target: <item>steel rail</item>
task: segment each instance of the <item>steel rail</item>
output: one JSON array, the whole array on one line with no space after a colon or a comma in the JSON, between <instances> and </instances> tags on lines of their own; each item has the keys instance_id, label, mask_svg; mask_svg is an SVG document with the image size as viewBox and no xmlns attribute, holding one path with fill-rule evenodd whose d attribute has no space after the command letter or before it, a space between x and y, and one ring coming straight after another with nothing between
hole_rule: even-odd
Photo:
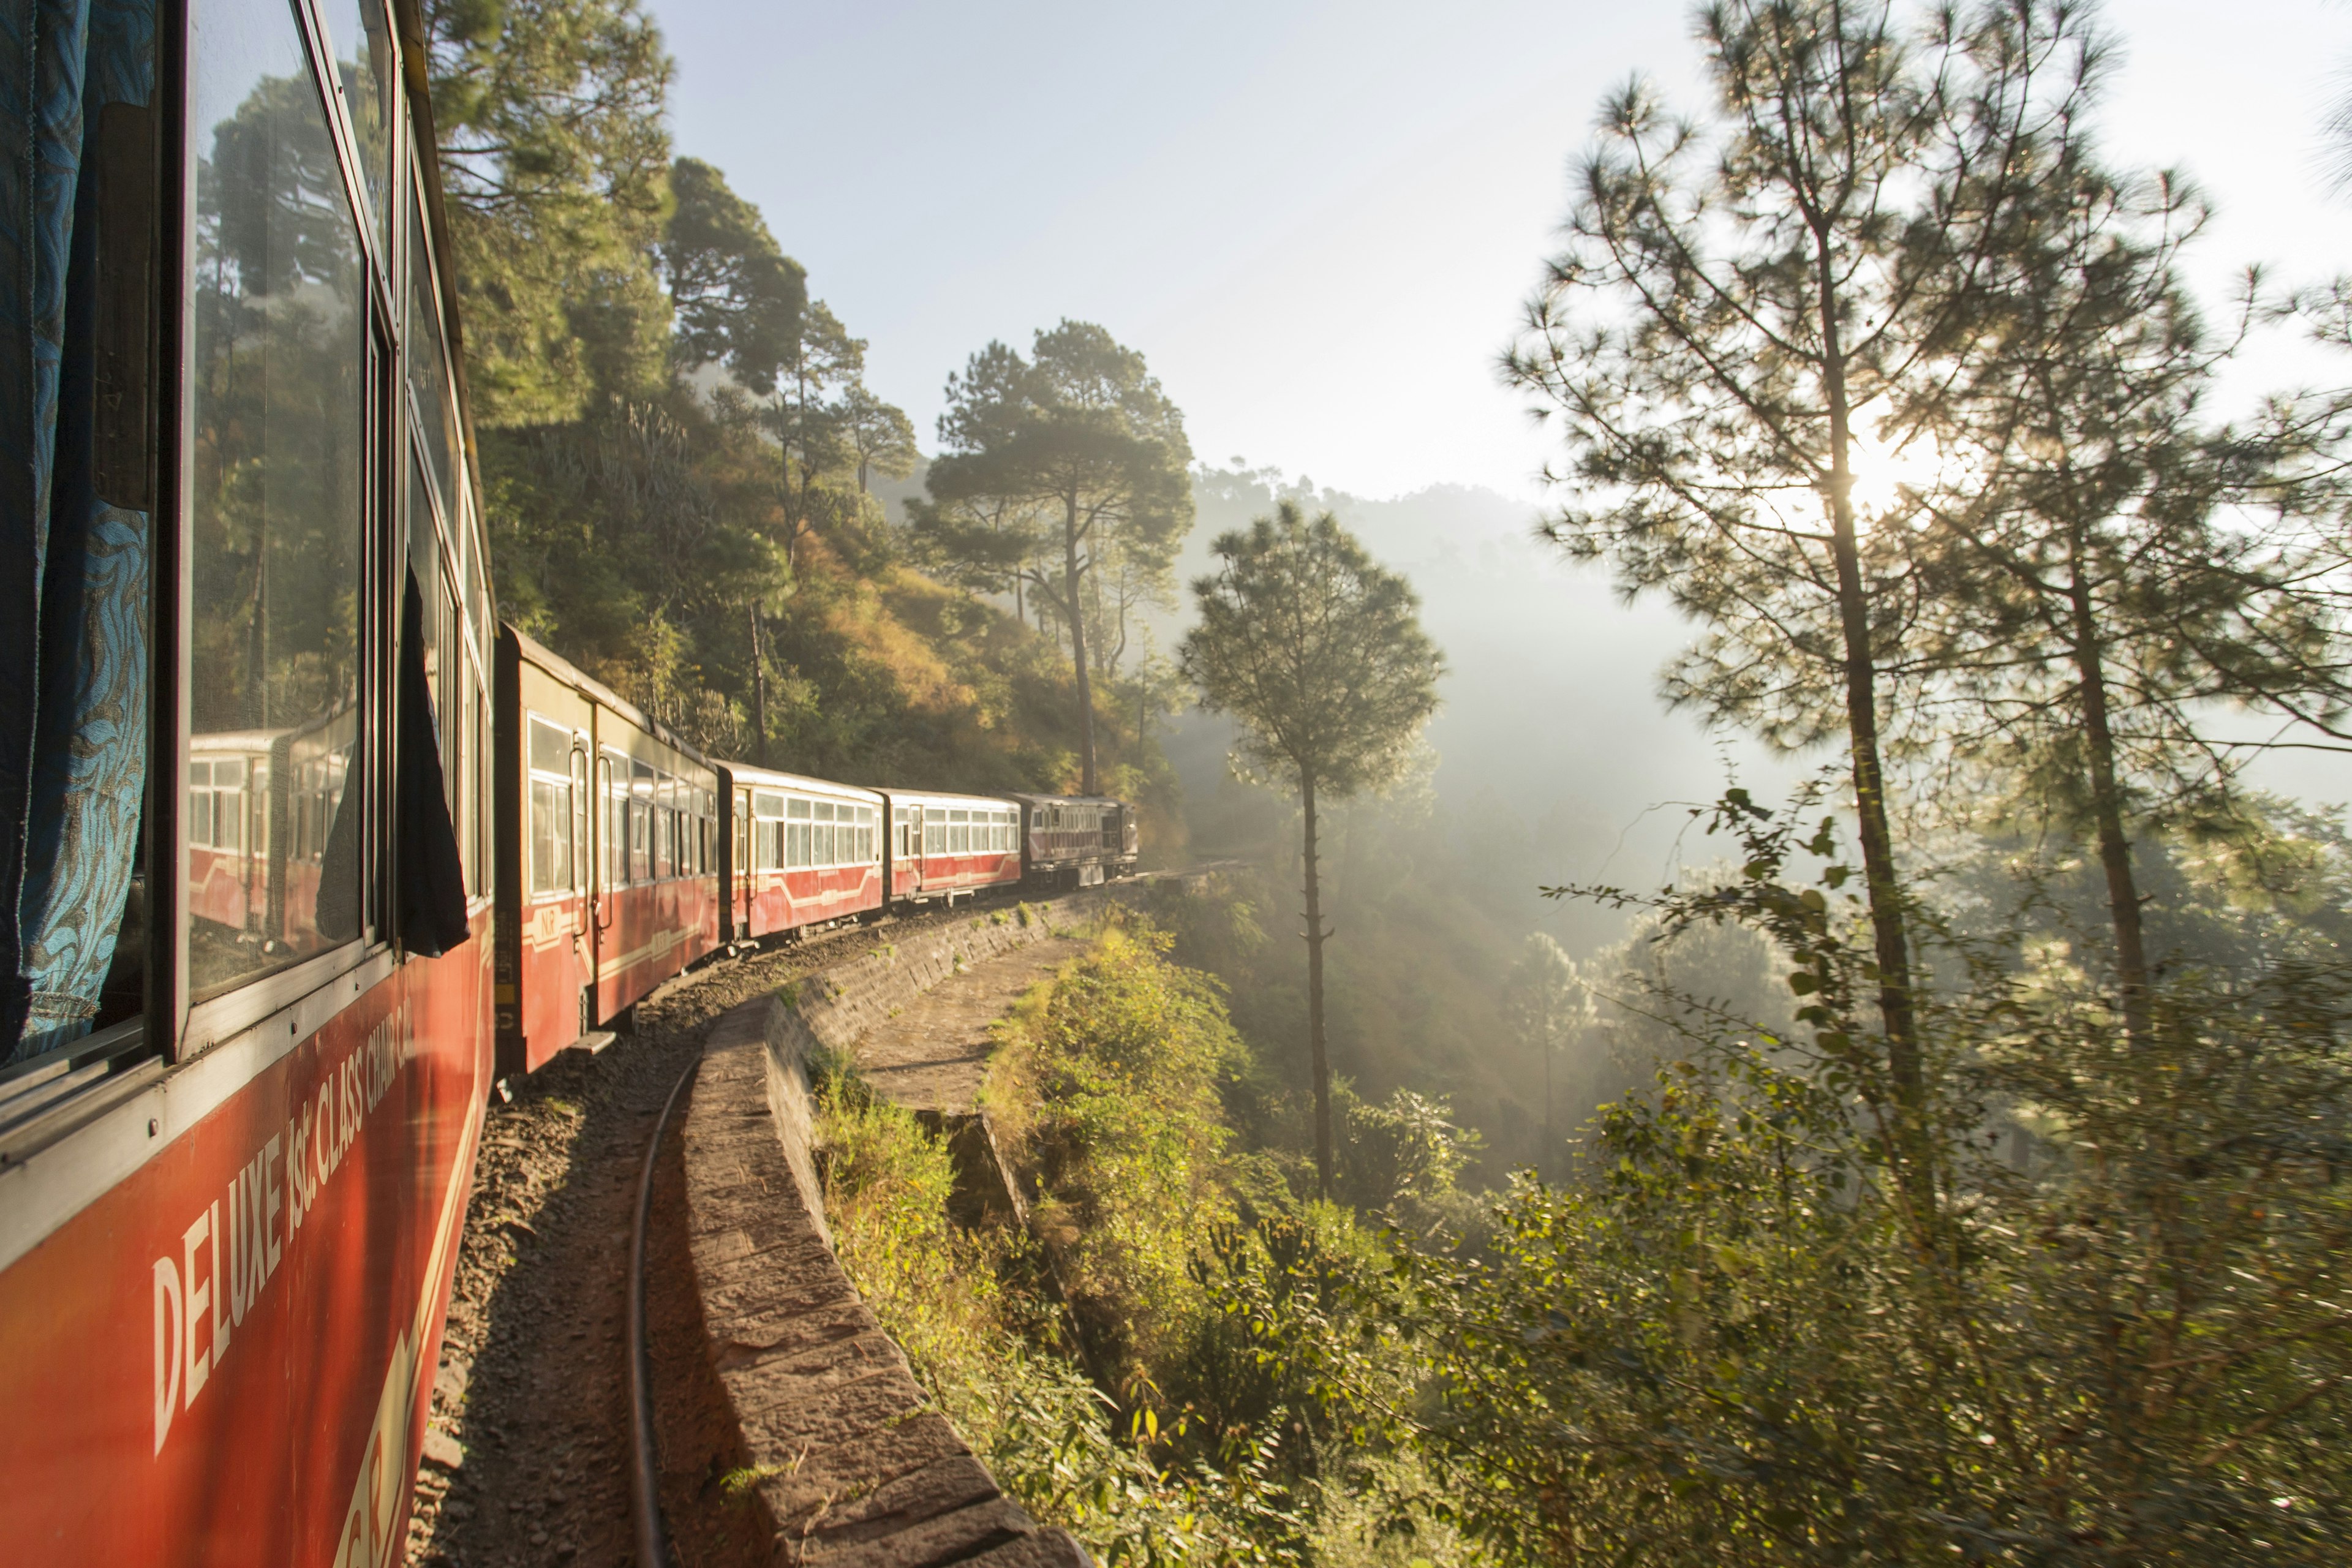
<instances>
[{"instance_id":1,"label":"steel rail","mask_svg":"<svg viewBox=\"0 0 2352 1568\"><path fill-rule=\"evenodd\" d=\"M651 1195L656 1163L667 1124L679 1097L694 1076L699 1062L698 1051L674 1084L650 1135L639 1183L630 1247L626 1331L629 1346L629 1384L633 1446L631 1484L637 1568L670 1568L667 1533L660 1509L649 1346L646 1334L645 1264Z\"/></svg>"}]
</instances>

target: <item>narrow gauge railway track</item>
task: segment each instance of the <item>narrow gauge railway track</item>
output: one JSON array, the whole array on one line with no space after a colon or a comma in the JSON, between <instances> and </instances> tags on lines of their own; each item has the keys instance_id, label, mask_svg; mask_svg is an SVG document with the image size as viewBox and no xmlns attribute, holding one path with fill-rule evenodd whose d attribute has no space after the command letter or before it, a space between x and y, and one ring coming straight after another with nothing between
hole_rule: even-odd
<instances>
[{"instance_id":1,"label":"narrow gauge railway track","mask_svg":"<svg viewBox=\"0 0 2352 1568\"><path fill-rule=\"evenodd\" d=\"M571 1051L490 1103L437 1377L405 1560L417 1568L493 1568L501 1564L607 1568L646 1562L633 1496L643 1495L631 1369L644 1342L654 1430L644 1446L676 1561L689 1568L767 1561L769 1542L750 1540L730 1490L731 1426L703 1349L684 1241L677 1140L655 1136L698 1055L704 1033L730 1007L915 930L970 917L970 905L933 911L815 936L773 952L708 964L639 1004L635 1032L595 1056ZM631 1334L633 1282L644 1283L643 1341ZM639 1276L631 1267L640 1200L646 1211Z\"/></svg>"}]
</instances>

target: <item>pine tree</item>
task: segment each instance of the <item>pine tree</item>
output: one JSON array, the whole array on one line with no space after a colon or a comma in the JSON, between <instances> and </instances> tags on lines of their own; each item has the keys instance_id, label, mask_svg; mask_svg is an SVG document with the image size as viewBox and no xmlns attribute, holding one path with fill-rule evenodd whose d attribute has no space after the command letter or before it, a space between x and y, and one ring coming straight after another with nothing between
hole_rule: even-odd
<instances>
[{"instance_id":1,"label":"pine tree","mask_svg":"<svg viewBox=\"0 0 2352 1568\"><path fill-rule=\"evenodd\" d=\"M1118 552L1164 572L1192 522L1189 448L1180 414L1138 354L1093 324L1066 321L1036 333L1029 360L998 342L972 356L963 373L950 376L939 431L945 451L928 472L930 499L931 543L942 552L968 546L967 563L981 570L1011 572L1056 615L1068 634L1080 718L1082 794L1098 792L1091 662L1087 647L1091 575ZM1043 521L1051 546L1043 556L1027 553L1027 535L1009 528L992 537L973 526L974 520L994 516L1010 522Z\"/></svg>"},{"instance_id":2,"label":"pine tree","mask_svg":"<svg viewBox=\"0 0 2352 1568\"><path fill-rule=\"evenodd\" d=\"M1391 783L1407 768L1422 729L1435 710L1444 658L1418 625L1418 601L1405 579L1381 567L1328 511L1309 521L1295 501L1283 500L1275 515L1219 537L1213 547L1218 570L1192 584L1200 620L1179 648L1180 665L1211 710L1232 713L1242 724L1240 754L1249 764L1296 787L1302 814L1303 897L1308 959L1309 1048L1315 1106L1316 1153L1320 1194L1330 1196L1335 1158L1330 1075L1325 1029L1325 927L1318 855L1318 809Z\"/></svg>"},{"instance_id":3,"label":"pine tree","mask_svg":"<svg viewBox=\"0 0 2352 1568\"><path fill-rule=\"evenodd\" d=\"M1936 416L1927 362L1979 329L1975 274L2010 221L2015 148L2028 128L2078 103L2096 54L2074 11L2032 1L1982 11L1965 30L1939 13L1914 35L1887 5L1827 0L1738 0L1704 12L1701 35L1720 112L1710 131L1672 118L1639 82L1606 105L1598 149L1580 166L1567 248L1555 258L1505 371L1554 425L1569 454L1551 477L1572 494L1548 531L1574 557L1611 560L1628 592L1662 591L1707 631L1668 679L1671 697L1793 746L1843 731L1874 941L1889 1076L1914 1118L1924 1094L1906 903L1888 807L1882 730L1921 590L1902 528L1866 514L1855 497L1856 460L1870 437L1899 449Z\"/></svg>"}]
</instances>

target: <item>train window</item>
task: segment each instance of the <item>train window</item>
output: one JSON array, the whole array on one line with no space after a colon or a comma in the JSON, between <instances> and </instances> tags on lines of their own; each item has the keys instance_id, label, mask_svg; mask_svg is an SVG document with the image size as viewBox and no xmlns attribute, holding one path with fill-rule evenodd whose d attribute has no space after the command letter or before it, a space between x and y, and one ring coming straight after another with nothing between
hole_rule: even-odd
<instances>
[{"instance_id":1,"label":"train window","mask_svg":"<svg viewBox=\"0 0 2352 1568\"><path fill-rule=\"evenodd\" d=\"M572 874L568 886L575 893L581 890L588 874L587 858L589 851L589 806L585 778L587 760L585 752L575 743L569 754L570 792L572 809L570 820L569 856Z\"/></svg>"},{"instance_id":2,"label":"train window","mask_svg":"<svg viewBox=\"0 0 2352 1568\"><path fill-rule=\"evenodd\" d=\"M950 809L948 814L948 853L961 854L969 852L971 847L969 823L971 813L967 810Z\"/></svg>"},{"instance_id":3,"label":"train window","mask_svg":"<svg viewBox=\"0 0 2352 1568\"><path fill-rule=\"evenodd\" d=\"M190 763L184 836L192 847L211 847L214 827L214 803L211 790L212 766L208 761Z\"/></svg>"},{"instance_id":4,"label":"train window","mask_svg":"<svg viewBox=\"0 0 2352 1568\"><path fill-rule=\"evenodd\" d=\"M815 802L812 806L814 847L810 864L816 866L830 866L837 860L835 825L835 807L831 802Z\"/></svg>"},{"instance_id":5,"label":"train window","mask_svg":"<svg viewBox=\"0 0 2352 1568\"><path fill-rule=\"evenodd\" d=\"M469 661L469 693L472 720L470 734L472 766L469 770L468 813L475 854L473 865L479 868L490 864L490 767L489 704L480 668ZM469 879L468 886L478 896L488 892L487 875Z\"/></svg>"},{"instance_id":6,"label":"train window","mask_svg":"<svg viewBox=\"0 0 2352 1568\"><path fill-rule=\"evenodd\" d=\"M629 858L628 836L630 816L628 806L630 759L617 752L607 752L602 762L604 774L604 867L605 885L617 888L627 885Z\"/></svg>"},{"instance_id":7,"label":"train window","mask_svg":"<svg viewBox=\"0 0 2352 1568\"><path fill-rule=\"evenodd\" d=\"M678 854L673 784L668 776L656 771L651 811L653 825L652 863L655 879L660 879L674 876L677 870Z\"/></svg>"},{"instance_id":8,"label":"train window","mask_svg":"<svg viewBox=\"0 0 2352 1568\"><path fill-rule=\"evenodd\" d=\"M628 880L635 883L652 879L652 794L654 769L648 763L634 759L629 763L631 779L627 800Z\"/></svg>"},{"instance_id":9,"label":"train window","mask_svg":"<svg viewBox=\"0 0 2352 1568\"><path fill-rule=\"evenodd\" d=\"M671 819L669 781L659 770L656 770L647 790L647 817L648 828L647 873L653 879L661 879L671 873L674 850Z\"/></svg>"},{"instance_id":10,"label":"train window","mask_svg":"<svg viewBox=\"0 0 2352 1568\"><path fill-rule=\"evenodd\" d=\"M751 795L752 810L758 821L758 844L756 864L761 869L782 869L786 864L784 823L785 801L782 794L760 790Z\"/></svg>"},{"instance_id":11,"label":"train window","mask_svg":"<svg viewBox=\"0 0 2352 1568\"><path fill-rule=\"evenodd\" d=\"M530 891L535 895L568 892L574 885L571 828L574 814L572 741L569 731L533 715L528 721L530 826Z\"/></svg>"},{"instance_id":12,"label":"train window","mask_svg":"<svg viewBox=\"0 0 2352 1568\"><path fill-rule=\"evenodd\" d=\"M683 875L690 869L686 825L687 786L680 781L666 776L662 782L663 797L661 813L666 839L666 873L672 876Z\"/></svg>"},{"instance_id":13,"label":"train window","mask_svg":"<svg viewBox=\"0 0 2352 1568\"><path fill-rule=\"evenodd\" d=\"M806 829L803 820L807 815L806 803L799 801L787 801L782 808L788 819L780 825L783 853L779 864L787 868L795 868L806 864L803 843Z\"/></svg>"},{"instance_id":14,"label":"train window","mask_svg":"<svg viewBox=\"0 0 2352 1568\"><path fill-rule=\"evenodd\" d=\"M946 813L944 808L926 807L924 811L924 845L923 853L927 856L944 855L947 851L948 840Z\"/></svg>"},{"instance_id":15,"label":"train window","mask_svg":"<svg viewBox=\"0 0 2352 1568\"><path fill-rule=\"evenodd\" d=\"M405 203L409 230L406 346L409 380L415 402L419 431L431 456L435 478L446 513L455 520L456 472L454 468L453 399L448 388L448 364L432 273L431 255L418 204L413 198Z\"/></svg>"},{"instance_id":16,"label":"train window","mask_svg":"<svg viewBox=\"0 0 2352 1568\"><path fill-rule=\"evenodd\" d=\"M388 246L392 138L396 117L394 103L396 76L393 33L382 0L327 0L324 10L338 83L357 147L362 184L377 221L378 239Z\"/></svg>"},{"instance_id":17,"label":"train window","mask_svg":"<svg viewBox=\"0 0 2352 1568\"><path fill-rule=\"evenodd\" d=\"M360 636L370 327L359 245L329 126L293 11L270 0L222 0L194 34L190 88L197 138L187 381L191 450L187 536L193 582L187 637L191 757L234 733L262 760L299 738L317 760L330 839L317 864L293 863L291 822L270 842L267 812L256 815L253 849L265 862L247 897L217 900L207 856L189 856L188 980L191 1000L200 1000L359 934L362 874L357 803L344 783L359 776Z\"/></svg>"}]
</instances>

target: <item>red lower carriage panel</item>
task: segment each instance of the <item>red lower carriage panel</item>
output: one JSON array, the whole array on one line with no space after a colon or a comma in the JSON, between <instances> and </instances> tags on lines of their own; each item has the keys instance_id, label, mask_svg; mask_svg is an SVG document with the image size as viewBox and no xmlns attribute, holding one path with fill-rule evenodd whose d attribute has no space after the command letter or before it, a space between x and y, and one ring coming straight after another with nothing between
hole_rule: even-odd
<instances>
[{"instance_id":1,"label":"red lower carriage panel","mask_svg":"<svg viewBox=\"0 0 2352 1568\"><path fill-rule=\"evenodd\" d=\"M0 1430L0 1537L13 1563L383 1564L402 1542L477 1141L488 1067L487 910L471 942L446 957L383 972L342 1010L209 1106L209 1086L248 1072L280 1042L249 1036L226 1043L71 1140L72 1157L133 1167L0 1275L0 1408L21 1414ZM87 1173L44 1171L37 1155L17 1177L68 1184Z\"/></svg>"},{"instance_id":2,"label":"red lower carriage panel","mask_svg":"<svg viewBox=\"0 0 2352 1568\"><path fill-rule=\"evenodd\" d=\"M749 873L748 934L755 938L827 922L882 908L881 868L868 865L788 870L765 869Z\"/></svg>"},{"instance_id":3,"label":"red lower carriage panel","mask_svg":"<svg viewBox=\"0 0 2352 1568\"><path fill-rule=\"evenodd\" d=\"M569 895L530 906L525 910L519 937L521 985L519 992L523 1032L531 1047L522 1068L534 1071L577 1037L582 1026L582 998L593 973L587 900Z\"/></svg>"},{"instance_id":4,"label":"red lower carriage panel","mask_svg":"<svg viewBox=\"0 0 2352 1568\"><path fill-rule=\"evenodd\" d=\"M694 879L618 889L605 894L598 939L597 1013L600 1020L613 1017L713 950L718 921L717 891L714 879Z\"/></svg>"},{"instance_id":5,"label":"red lower carriage panel","mask_svg":"<svg viewBox=\"0 0 2352 1568\"><path fill-rule=\"evenodd\" d=\"M943 889L963 890L1017 885L1021 879L1021 858L1017 851L976 855L926 855L920 858L917 885L925 891L936 893Z\"/></svg>"}]
</instances>

